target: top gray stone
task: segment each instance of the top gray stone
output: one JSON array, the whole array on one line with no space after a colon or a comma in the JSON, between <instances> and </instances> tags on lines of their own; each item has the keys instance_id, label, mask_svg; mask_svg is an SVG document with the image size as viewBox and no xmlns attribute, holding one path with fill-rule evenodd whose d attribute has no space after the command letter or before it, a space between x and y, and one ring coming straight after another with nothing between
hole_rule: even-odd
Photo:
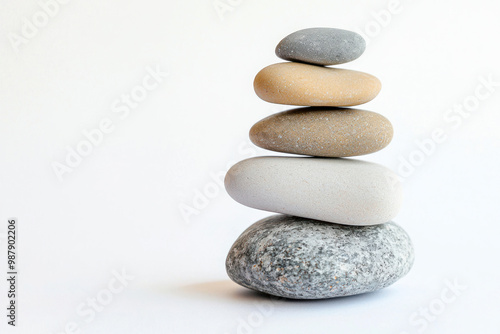
<instances>
[{"instance_id":1,"label":"top gray stone","mask_svg":"<svg viewBox=\"0 0 500 334\"><path fill-rule=\"evenodd\" d=\"M366 43L362 36L354 32L350 31L332 28L311 28L300 30L289 35L282 40L276 47L276 55L285 60L293 61L325 66L346 63L356 59L362 55L366 47Z\"/></svg>"}]
</instances>

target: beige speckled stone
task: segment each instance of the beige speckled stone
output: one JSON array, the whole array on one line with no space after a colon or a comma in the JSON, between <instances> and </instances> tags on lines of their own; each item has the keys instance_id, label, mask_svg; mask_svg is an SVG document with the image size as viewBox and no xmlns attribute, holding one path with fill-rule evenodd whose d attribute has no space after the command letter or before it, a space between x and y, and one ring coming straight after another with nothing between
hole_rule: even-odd
<instances>
[{"instance_id":1,"label":"beige speckled stone","mask_svg":"<svg viewBox=\"0 0 500 334\"><path fill-rule=\"evenodd\" d=\"M375 77L366 73L343 69L323 67L314 65L290 62L285 62L271 65L261 70L257 75L254 81L254 90L260 98L271 103L305 106L354 106L368 102L377 96L381 88L381 82Z\"/></svg>"},{"instance_id":2,"label":"beige speckled stone","mask_svg":"<svg viewBox=\"0 0 500 334\"><path fill-rule=\"evenodd\" d=\"M383 116L377 113L358 109L317 107L319 108L300 108L282 112L270 116L256 123L250 130L250 138L254 144L262 148L278 152L309 155L323 157L348 157L369 154L381 150L389 144L393 135L393 129L391 123Z\"/></svg>"}]
</instances>

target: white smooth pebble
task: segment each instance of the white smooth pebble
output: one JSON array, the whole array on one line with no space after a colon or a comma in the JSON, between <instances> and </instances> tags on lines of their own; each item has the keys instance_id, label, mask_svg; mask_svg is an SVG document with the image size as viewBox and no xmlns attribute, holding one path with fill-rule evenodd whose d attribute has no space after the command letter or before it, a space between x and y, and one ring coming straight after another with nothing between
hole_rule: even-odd
<instances>
[{"instance_id":1,"label":"white smooth pebble","mask_svg":"<svg viewBox=\"0 0 500 334\"><path fill-rule=\"evenodd\" d=\"M239 203L252 208L346 225L372 225L384 223L393 219L399 211L402 201L402 187L397 175L386 167L373 163L352 159L333 159L302 157L267 157L248 158L236 164L227 173L225 179L225 187L230 196Z\"/></svg>"}]
</instances>

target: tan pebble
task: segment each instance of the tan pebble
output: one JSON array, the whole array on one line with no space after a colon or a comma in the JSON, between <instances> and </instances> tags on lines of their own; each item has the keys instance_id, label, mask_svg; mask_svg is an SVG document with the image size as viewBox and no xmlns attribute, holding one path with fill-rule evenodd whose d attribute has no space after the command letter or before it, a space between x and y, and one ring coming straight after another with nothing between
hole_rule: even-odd
<instances>
[{"instance_id":1,"label":"tan pebble","mask_svg":"<svg viewBox=\"0 0 500 334\"><path fill-rule=\"evenodd\" d=\"M354 106L368 102L377 96L381 88L381 83L377 78L369 74L356 71L291 62L287 62L271 65L261 70L257 75L254 81L254 88L256 93L261 99L272 103L305 106Z\"/></svg>"},{"instance_id":2,"label":"tan pebble","mask_svg":"<svg viewBox=\"0 0 500 334\"><path fill-rule=\"evenodd\" d=\"M345 108L324 108L300 108L282 112L270 116L256 123L250 130L250 139L256 145L262 148L278 152L316 156L321 157L350 157L373 153L382 149L389 144L393 136L393 128L389 120L377 113L365 110Z\"/></svg>"}]
</instances>

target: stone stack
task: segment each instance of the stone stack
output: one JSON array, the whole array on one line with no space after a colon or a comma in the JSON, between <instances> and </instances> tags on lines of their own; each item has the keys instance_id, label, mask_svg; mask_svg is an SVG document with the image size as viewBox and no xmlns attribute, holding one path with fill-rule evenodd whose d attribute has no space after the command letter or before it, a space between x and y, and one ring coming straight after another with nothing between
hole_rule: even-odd
<instances>
[{"instance_id":1,"label":"stone stack","mask_svg":"<svg viewBox=\"0 0 500 334\"><path fill-rule=\"evenodd\" d=\"M380 80L370 74L327 66L342 64L356 59L364 52L365 42L361 36L353 32L329 28L314 28L297 31L283 39L276 48L277 56L288 61L266 67L257 74L253 85L259 98L272 103L307 106L274 114L256 123L250 130L250 138L255 145L272 151L310 156L306 157L260 157L244 160L233 166L226 175L225 185L230 196L240 203L253 208L279 213L257 222L244 231L230 249L226 262L227 273L232 280L245 287L280 297L299 299L317 299L351 295L374 291L389 286L407 273L413 264L414 255L411 241L403 229L391 221L399 211L402 199L402 190L396 174L379 164L345 158L373 153L386 147L393 138L392 124L383 116L373 112L345 107L366 103L376 97L381 88Z\"/></svg>"}]
</instances>

